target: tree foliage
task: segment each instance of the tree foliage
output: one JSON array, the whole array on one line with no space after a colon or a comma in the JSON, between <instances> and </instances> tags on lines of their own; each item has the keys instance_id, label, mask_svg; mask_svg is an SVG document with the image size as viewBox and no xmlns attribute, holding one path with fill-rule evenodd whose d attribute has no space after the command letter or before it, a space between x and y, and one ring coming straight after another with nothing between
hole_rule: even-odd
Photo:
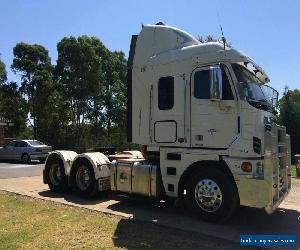
<instances>
[{"instance_id":1,"label":"tree foliage","mask_svg":"<svg viewBox=\"0 0 300 250\"><path fill-rule=\"evenodd\" d=\"M12 127L11 125L7 131L6 136L11 137L16 137L20 135L26 131L26 127L27 115L28 111L27 108L26 101L21 95L18 87L15 82L9 82L11 83L6 83L0 86L0 114L12 122Z\"/></svg>"},{"instance_id":2,"label":"tree foliage","mask_svg":"<svg viewBox=\"0 0 300 250\"><path fill-rule=\"evenodd\" d=\"M13 71L21 76L21 87L20 89L21 93L25 95L27 100L33 125L34 137L37 138L41 136L49 128L48 123L49 117L47 111L49 111L49 102L50 94L52 91L53 86L52 77L52 67L50 58L47 50L43 46L35 44L31 45L24 43L18 43L13 49L14 59L11 67Z\"/></svg>"},{"instance_id":3,"label":"tree foliage","mask_svg":"<svg viewBox=\"0 0 300 250\"><path fill-rule=\"evenodd\" d=\"M124 109L125 111L126 69L126 60L122 52L110 52L97 37L92 37L82 36L77 38L74 37L64 38L57 44L58 57L57 64L55 68L55 80L69 109L69 117L68 130L70 131L69 136L74 138L70 141L76 141L75 144L87 147L88 145L105 146L126 144L124 128L119 124L124 124L125 116Z\"/></svg>"},{"instance_id":4,"label":"tree foliage","mask_svg":"<svg viewBox=\"0 0 300 250\"><path fill-rule=\"evenodd\" d=\"M279 104L280 110L279 120L282 125L286 126L287 133L290 134L291 138L291 152L293 158L296 153L300 153L300 90L296 89L294 90L290 90L286 87L285 93L284 93L283 97L279 100Z\"/></svg>"},{"instance_id":5,"label":"tree foliage","mask_svg":"<svg viewBox=\"0 0 300 250\"><path fill-rule=\"evenodd\" d=\"M199 36L197 37L197 41L198 40L202 43L216 42L223 43L223 41L222 39L219 39L215 38L211 35L209 35L205 37ZM223 38L224 39L225 43L226 46L230 48L231 46L231 42L226 41L226 40L227 39Z\"/></svg>"},{"instance_id":6,"label":"tree foliage","mask_svg":"<svg viewBox=\"0 0 300 250\"><path fill-rule=\"evenodd\" d=\"M51 62L47 49L40 45L34 44L19 43L13 48L14 58L11 68L20 78L20 89L13 83L6 85L3 93L7 97L6 102L8 108L15 104L21 113L12 118L16 123L16 130L21 130L28 125L33 127L34 137L52 145L56 148L83 148L112 145L122 147L127 145L124 127L125 122L126 98L126 60L123 52L111 51L96 37L81 36L79 37L64 37L57 45L58 58L55 67ZM26 124L26 109L29 114ZM17 128L20 124L24 124L22 128ZM3 76L6 76L4 67ZM19 119L15 118L19 115Z\"/></svg>"},{"instance_id":7,"label":"tree foliage","mask_svg":"<svg viewBox=\"0 0 300 250\"><path fill-rule=\"evenodd\" d=\"M7 74L6 70L5 65L1 60L0 58L0 85L4 83L7 79Z\"/></svg>"}]
</instances>

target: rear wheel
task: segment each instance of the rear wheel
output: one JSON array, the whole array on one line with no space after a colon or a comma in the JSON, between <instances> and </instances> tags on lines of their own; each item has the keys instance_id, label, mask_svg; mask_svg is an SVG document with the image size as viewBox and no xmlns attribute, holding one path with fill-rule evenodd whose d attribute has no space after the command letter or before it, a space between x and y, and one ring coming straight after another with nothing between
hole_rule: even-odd
<instances>
[{"instance_id":1,"label":"rear wheel","mask_svg":"<svg viewBox=\"0 0 300 250\"><path fill-rule=\"evenodd\" d=\"M21 159L22 163L26 164L30 164L31 163L31 159L29 155L26 153L24 153L21 157Z\"/></svg>"},{"instance_id":2,"label":"rear wheel","mask_svg":"<svg viewBox=\"0 0 300 250\"><path fill-rule=\"evenodd\" d=\"M48 180L47 182L49 187L52 191L61 192L65 191L67 189L68 185L67 177L64 172L64 168L61 161L60 161L56 159L52 159L47 162L46 173L47 178Z\"/></svg>"},{"instance_id":3,"label":"rear wheel","mask_svg":"<svg viewBox=\"0 0 300 250\"><path fill-rule=\"evenodd\" d=\"M203 220L219 222L224 221L228 219L232 216L236 209L238 205L238 195L234 184L230 177L220 170L213 167L208 168L204 168L199 170L190 177L187 187L187 201L190 208L196 212Z\"/></svg>"},{"instance_id":4,"label":"rear wheel","mask_svg":"<svg viewBox=\"0 0 300 250\"><path fill-rule=\"evenodd\" d=\"M97 194L98 190L98 183L95 177L94 171L92 166L91 165L88 161L82 161L77 163L79 164L77 165L76 165L74 170L72 173L72 181L75 192L79 194L80 196L85 197L93 197Z\"/></svg>"}]
</instances>

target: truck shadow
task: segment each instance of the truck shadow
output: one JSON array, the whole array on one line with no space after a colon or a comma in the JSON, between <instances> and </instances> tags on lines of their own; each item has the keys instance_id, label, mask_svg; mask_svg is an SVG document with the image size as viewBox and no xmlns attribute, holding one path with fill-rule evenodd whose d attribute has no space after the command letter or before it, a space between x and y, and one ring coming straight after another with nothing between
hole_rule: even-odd
<instances>
[{"instance_id":1,"label":"truck shadow","mask_svg":"<svg viewBox=\"0 0 300 250\"><path fill-rule=\"evenodd\" d=\"M289 209L278 209L271 215L267 215L264 210L246 207L241 207L235 216L230 220L221 224L205 222L196 215L190 213L186 208L173 208L166 204L160 204L150 205L146 202L143 203L132 201L130 203L126 202L126 204L120 203L110 205L108 208L114 211L128 213L132 214L133 218L144 221L153 222L165 226L180 229L187 231L192 231L207 235L232 241L238 242L241 234L296 234L298 240L300 238L300 214L298 211Z\"/></svg>"},{"instance_id":2,"label":"truck shadow","mask_svg":"<svg viewBox=\"0 0 300 250\"><path fill-rule=\"evenodd\" d=\"M130 219L121 219L118 223L117 228L116 228L112 239L115 247L130 249L201 249L233 249L240 249L239 243L221 239L211 236L204 235L194 232L171 228L171 227L160 226L149 222L148 223Z\"/></svg>"},{"instance_id":3,"label":"truck shadow","mask_svg":"<svg viewBox=\"0 0 300 250\"><path fill-rule=\"evenodd\" d=\"M300 237L300 214L298 211L289 209L278 209L271 215L267 215L264 210L246 207L241 207L234 217L230 220L224 223L220 224L206 222L202 220L196 215L190 213L187 209L182 206L174 208L170 203L153 201L146 198L109 193L103 194L92 199L81 198L70 191L60 194L49 191L42 191L38 194L43 197L63 199L68 202L73 204L93 206L97 209L101 206L116 212L128 214L134 219L142 221L191 232L195 232L201 234L236 242L239 241L240 234L296 234L298 240ZM119 224L115 234L114 243L119 247L125 247L129 249L133 248L137 249L136 245L130 241L122 238L119 234L125 231L127 226L131 223L130 220L122 219ZM125 237L133 237L128 235Z\"/></svg>"},{"instance_id":4,"label":"truck shadow","mask_svg":"<svg viewBox=\"0 0 300 250\"><path fill-rule=\"evenodd\" d=\"M112 199L110 194L108 193L104 193L99 196L92 198L88 199L79 197L80 196L74 195L74 194L71 190L61 193L54 192L50 190L45 190L47 191L41 191L37 193L42 197L48 198L61 199L70 203L72 203L80 205L97 205L110 200Z\"/></svg>"}]
</instances>

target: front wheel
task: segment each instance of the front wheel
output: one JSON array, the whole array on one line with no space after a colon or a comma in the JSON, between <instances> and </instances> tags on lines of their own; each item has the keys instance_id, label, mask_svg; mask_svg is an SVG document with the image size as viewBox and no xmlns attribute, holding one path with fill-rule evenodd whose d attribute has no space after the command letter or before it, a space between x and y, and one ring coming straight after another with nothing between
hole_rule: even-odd
<instances>
[{"instance_id":1,"label":"front wheel","mask_svg":"<svg viewBox=\"0 0 300 250\"><path fill-rule=\"evenodd\" d=\"M89 198L93 197L97 194L98 190L98 183L96 179L95 180L95 176L93 168L90 163L86 161L83 161L78 163L75 167L74 171L72 173L72 181L75 192L79 194L80 196Z\"/></svg>"},{"instance_id":2,"label":"front wheel","mask_svg":"<svg viewBox=\"0 0 300 250\"><path fill-rule=\"evenodd\" d=\"M236 209L238 205L238 195L234 184L230 177L226 174L220 170L213 167L208 168L200 169L190 177L187 188L187 200L189 207L197 213L204 220L216 222L224 221L228 219L232 216Z\"/></svg>"},{"instance_id":3,"label":"front wheel","mask_svg":"<svg viewBox=\"0 0 300 250\"><path fill-rule=\"evenodd\" d=\"M29 155L26 153L25 153L21 156L21 160L23 164L30 164L31 163L31 159Z\"/></svg>"}]
</instances>

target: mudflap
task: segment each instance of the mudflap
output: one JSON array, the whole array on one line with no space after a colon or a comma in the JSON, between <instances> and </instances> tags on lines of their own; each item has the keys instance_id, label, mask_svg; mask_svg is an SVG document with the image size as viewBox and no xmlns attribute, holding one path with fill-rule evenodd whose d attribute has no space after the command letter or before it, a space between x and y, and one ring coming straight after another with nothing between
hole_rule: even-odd
<instances>
[{"instance_id":1,"label":"mudflap","mask_svg":"<svg viewBox=\"0 0 300 250\"><path fill-rule=\"evenodd\" d=\"M111 190L110 181L110 176L108 177L102 177L98 179L98 191L106 191Z\"/></svg>"}]
</instances>

